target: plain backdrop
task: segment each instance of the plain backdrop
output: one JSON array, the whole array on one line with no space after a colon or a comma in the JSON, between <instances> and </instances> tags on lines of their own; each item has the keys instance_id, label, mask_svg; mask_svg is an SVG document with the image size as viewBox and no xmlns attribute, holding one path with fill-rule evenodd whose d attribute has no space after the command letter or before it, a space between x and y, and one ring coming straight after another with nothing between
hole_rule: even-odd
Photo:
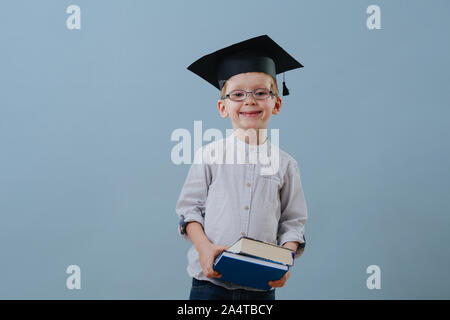
<instances>
[{"instance_id":1,"label":"plain backdrop","mask_svg":"<svg viewBox=\"0 0 450 320\"><path fill-rule=\"evenodd\" d=\"M291 94L284 98L281 113L271 119L268 127L280 129L280 147L298 160L309 216L306 228L306 251L297 261L285 287L277 290L277 299L450 299L449 217L450 49L448 14L450 2L442 0L431 1L293 1L205 1L104 1L11 1L1 3L0 22L0 299L188 299L191 280L186 273L188 242L179 237L175 205L190 165L175 165L169 156L176 143L169 138L176 128L185 128L193 134L194 121L201 120L203 129L216 128L224 132L232 126L229 120L220 118L217 109L218 90L185 68L206 53L252 37L268 34L306 67L285 74ZM74 4L81 8L81 30L69 30L66 26L67 6ZM67 266L78 265L81 269L81 290L70 290L66 288ZM366 7L374 4L381 8L381 30L368 30ZM381 289L369 290L366 285L368 265L381 267Z\"/></svg>"}]
</instances>

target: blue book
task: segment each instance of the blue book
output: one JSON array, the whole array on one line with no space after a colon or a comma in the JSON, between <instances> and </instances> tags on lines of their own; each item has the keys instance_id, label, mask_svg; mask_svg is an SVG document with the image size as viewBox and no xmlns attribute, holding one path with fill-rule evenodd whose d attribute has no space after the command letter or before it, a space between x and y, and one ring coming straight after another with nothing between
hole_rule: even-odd
<instances>
[{"instance_id":1,"label":"blue book","mask_svg":"<svg viewBox=\"0 0 450 320\"><path fill-rule=\"evenodd\" d=\"M215 259L213 268L223 276L219 279L242 285L264 290L270 290L271 288L268 284L269 281L278 280L289 270L289 265L287 265L261 258L224 251Z\"/></svg>"}]
</instances>

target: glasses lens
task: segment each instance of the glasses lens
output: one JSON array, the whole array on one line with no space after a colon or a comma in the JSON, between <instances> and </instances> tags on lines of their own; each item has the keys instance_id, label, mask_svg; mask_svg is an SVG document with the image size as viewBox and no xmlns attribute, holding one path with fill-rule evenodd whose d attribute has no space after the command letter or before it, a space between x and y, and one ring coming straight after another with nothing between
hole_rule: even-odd
<instances>
[{"instance_id":1,"label":"glasses lens","mask_svg":"<svg viewBox=\"0 0 450 320\"><path fill-rule=\"evenodd\" d=\"M243 90L234 90L236 91L232 91L229 95L230 99L234 101L240 101L245 99L246 97L246 92Z\"/></svg>"},{"instance_id":2,"label":"glasses lens","mask_svg":"<svg viewBox=\"0 0 450 320\"><path fill-rule=\"evenodd\" d=\"M256 99L264 99L268 98L270 94L270 90L264 88L260 88L253 91L253 95L255 98Z\"/></svg>"}]
</instances>

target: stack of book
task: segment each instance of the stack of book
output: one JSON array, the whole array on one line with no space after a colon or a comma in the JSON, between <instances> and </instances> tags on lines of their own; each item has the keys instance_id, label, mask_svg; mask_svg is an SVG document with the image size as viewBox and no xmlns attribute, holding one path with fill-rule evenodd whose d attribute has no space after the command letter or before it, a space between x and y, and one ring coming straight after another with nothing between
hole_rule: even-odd
<instances>
[{"instance_id":1,"label":"stack of book","mask_svg":"<svg viewBox=\"0 0 450 320\"><path fill-rule=\"evenodd\" d=\"M269 281L278 280L286 273L293 264L295 251L277 245L260 241L246 237L242 237L226 250L221 253L215 260L213 269L223 275L220 279L238 284L263 290L270 290Z\"/></svg>"}]
</instances>

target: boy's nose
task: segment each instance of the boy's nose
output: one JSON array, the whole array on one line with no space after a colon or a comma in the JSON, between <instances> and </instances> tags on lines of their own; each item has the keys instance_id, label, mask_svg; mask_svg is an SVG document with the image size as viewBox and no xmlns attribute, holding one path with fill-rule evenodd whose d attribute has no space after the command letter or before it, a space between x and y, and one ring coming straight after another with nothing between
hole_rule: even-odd
<instances>
[{"instance_id":1,"label":"boy's nose","mask_svg":"<svg viewBox=\"0 0 450 320\"><path fill-rule=\"evenodd\" d=\"M256 103L256 99L252 96L254 95L250 93L251 94L247 94L246 98L244 100L244 104L248 103L246 102L251 102Z\"/></svg>"}]
</instances>

